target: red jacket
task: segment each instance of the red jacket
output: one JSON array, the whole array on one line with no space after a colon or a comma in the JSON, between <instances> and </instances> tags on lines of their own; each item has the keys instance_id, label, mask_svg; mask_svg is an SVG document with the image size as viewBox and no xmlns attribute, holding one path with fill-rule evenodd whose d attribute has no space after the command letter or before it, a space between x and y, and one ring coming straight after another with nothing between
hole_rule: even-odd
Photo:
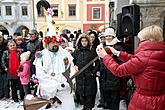
<instances>
[{"instance_id":1,"label":"red jacket","mask_svg":"<svg viewBox=\"0 0 165 110\"><path fill-rule=\"evenodd\" d=\"M120 65L116 63L110 55L106 55L103 59L103 63L107 66L108 69L112 71L114 75L119 76L131 76L133 79L136 89L133 95L129 105L128 110L165 110L165 42L146 42L148 41L141 43L137 49L134 55L131 55L124 52L120 52L119 59L126 62Z\"/></svg>"}]
</instances>

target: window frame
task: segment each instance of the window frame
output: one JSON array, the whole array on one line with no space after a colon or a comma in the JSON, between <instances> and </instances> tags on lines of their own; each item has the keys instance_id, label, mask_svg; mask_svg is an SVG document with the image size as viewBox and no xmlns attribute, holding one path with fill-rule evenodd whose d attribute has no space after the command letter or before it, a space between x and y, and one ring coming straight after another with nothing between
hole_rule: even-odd
<instances>
[{"instance_id":1,"label":"window frame","mask_svg":"<svg viewBox=\"0 0 165 110\"><path fill-rule=\"evenodd\" d=\"M101 12L101 7L92 7L92 20L101 20L101 16L102 15ZM100 9L100 16L99 14L100 17L98 18L94 18L94 9Z\"/></svg>"},{"instance_id":2,"label":"window frame","mask_svg":"<svg viewBox=\"0 0 165 110\"><path fill-rule=\"evenodd\" d=\"M0 18L2 15L2 9L0 5Z\"/></svg>"},{"instance_id":3,"label":"window frame","mask_svg":"<svg viewBox=\"0 0 165 110\"><path fill-rule=\"evenodd\" d=\"M50 7L53 8L54 15L52 16L54 17L58 17L59 15L59 5L57 4L55 4ZM55 11L57 10L57 15L55 15ZM58 9L55 9L56 8Z\"/></svg>"},{"instance_id":4,"label":"window frame","mask_svg":"<svg viewBox=\"0 0 165 110\"><path fill-rule=\"evenodd\" d=\"M76 15L76 8L76 4L68 4L68 16L71 17L75 17ZM74 7L75 9L75 10L70 10L71 7ZM71 11L71 12L70 13L70 11ZM74 11L75 11L75 12L74 13Z\"/></svg>"},{"instance_id":5,"label":"window frame","mask_svg":"<svg viewBox=\"0 0 165 110\"><path fill-rule=\"evenodd\" d=\"M8 6L5 6L6 17L7 16L12 16L12 6L6 5ZM7 10L7 7L10 7L10 10ZM8 11L9 11L9 12L8 13Z\"/></svg>"},{"instance_id":6,"label":"window frame","mask_svg":"<svg viewBox=\"0 0 165 110\"><path fill-rule=\"evenodd\" d=\"M23 16L28 16L28 6L21 6L22 17ZM24 11L23 7L27 9ZM25 11L26 14L24 14Z\"/></svg>"}]
</instances>

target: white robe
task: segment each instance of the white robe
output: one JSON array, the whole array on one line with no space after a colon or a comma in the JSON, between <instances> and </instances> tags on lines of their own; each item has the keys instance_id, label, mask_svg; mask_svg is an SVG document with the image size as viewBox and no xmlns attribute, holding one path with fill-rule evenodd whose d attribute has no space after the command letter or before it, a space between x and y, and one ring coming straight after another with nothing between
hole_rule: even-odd
<instances>
[{"instance_id":1,"label":"white robe","mask_svg":"<svg viewBox=\"0 0 165 110\"><path fill-rule=\"evenodd\" d=\"M73 75L75 71L74 70L73 59L70 53L64 49L63 50L60 46L59 49L59 51L55 53L51 52L50 51L46 49L42 50L42 56L38 58L36 57L34 62L32 63L35 65L36 69L36 75L39 81L39 89L37 93L39 95L43 98L48 99L52 98L55 96L59 98L62 102L62 104L53 109L56 110L74 110L75 108L73 96L74 95L70 93L71 91L71 89L66 79L62 74L62 73L66 71L66 69L64 61L65 58L68 58L69 62L70 63L66 66L69 67L70 64L71 66L71 71L70 76L72 76ZM65 87L61 87L61 83L65 85ZM51 73L55 73L55 76L52 76Z\"/></svg>"}]
</instances>

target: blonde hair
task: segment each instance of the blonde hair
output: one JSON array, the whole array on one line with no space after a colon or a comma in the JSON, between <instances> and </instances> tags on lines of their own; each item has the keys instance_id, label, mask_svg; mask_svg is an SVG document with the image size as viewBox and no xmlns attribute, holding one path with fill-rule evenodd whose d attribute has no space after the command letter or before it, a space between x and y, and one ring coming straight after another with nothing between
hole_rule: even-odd
<instances>
[{"instance_id":1,"label":"blonde hair","mask_svg":"<svg viewBox=\"0 0 165 110\"><path fill-rule=\"evenodd\" d=\"M163 42L164 38L163 37L163 31L159 26L155 25L150 25L152 26L149 26L141 30L138 34L138 38L142 41L142 40L153 41Z\"/></svg>"},{"instance_id":2,"label":"blonde hair","mask_svg":"<svg viewBox=\"0 0 165 110\"><path fill-rule=\"evenodd\" d=\"M8 44L8 46L12 44L16 45L15 41L13 40L9 40L7 46Z\"/></svg>"}]
</instances>

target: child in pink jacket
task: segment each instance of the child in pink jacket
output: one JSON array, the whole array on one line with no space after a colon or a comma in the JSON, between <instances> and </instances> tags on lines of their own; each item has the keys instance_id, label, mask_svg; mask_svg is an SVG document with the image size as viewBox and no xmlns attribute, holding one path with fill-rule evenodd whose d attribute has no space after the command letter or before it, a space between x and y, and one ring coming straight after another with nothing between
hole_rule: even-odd
<instances>
[{"instance_id":1,"label":"child in pink jacket","mask_svg":"<svg viewBox=\"0 0 165 110\"><path fill-rule=\"evenodd\" d=\"M23 86L24 91L25 95L30 94L30 90L29 85L31 74L30 68L30 64L31 64L29 59L30 53L30 51L28 51L23 53L22 53L20 57L21 59L20 66L18 70L19 74L18 75L20 78L21 83Z\"/></svg>"}]
</instances>

